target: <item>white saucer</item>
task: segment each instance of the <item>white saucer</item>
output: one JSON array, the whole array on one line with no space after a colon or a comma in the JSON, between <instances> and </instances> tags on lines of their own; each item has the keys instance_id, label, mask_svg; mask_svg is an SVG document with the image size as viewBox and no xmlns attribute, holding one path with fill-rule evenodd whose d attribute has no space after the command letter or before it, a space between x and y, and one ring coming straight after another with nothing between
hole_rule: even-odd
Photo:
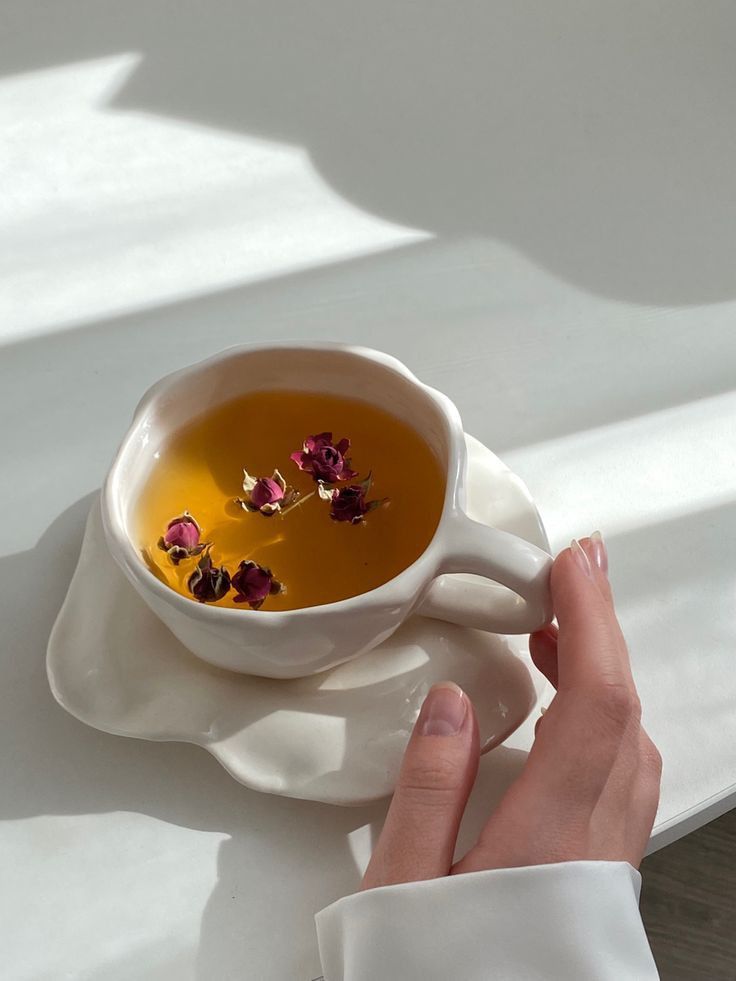
<instances>
[{"instance_id":1,"label":"white saucer","mask_svg":"<svg viewBox=\"0 0 736 981\"><path fill-rule=\"evenodd\" d=\"M202 745L240 782L259 791L338 804L362 804L391 794L401 756L424 696L433 682L452 678L475 700L486 751L507 739L528 717L547 685L528 659L527 637L504 637L461 628L432 619L413 617L387 641L368 654L316 676L285 681L235 674L212 667L189 653L141 601L107 552L97 500L89 516L77 569L48 643L47 670L53 695L64 708L86 724L111 733L146 739L185 741ZM478 441L467 436L470 465L468 511L473 518L510 531L544 548L549 547L538 513L524 484Z\"/></svg>"}]
</instances>

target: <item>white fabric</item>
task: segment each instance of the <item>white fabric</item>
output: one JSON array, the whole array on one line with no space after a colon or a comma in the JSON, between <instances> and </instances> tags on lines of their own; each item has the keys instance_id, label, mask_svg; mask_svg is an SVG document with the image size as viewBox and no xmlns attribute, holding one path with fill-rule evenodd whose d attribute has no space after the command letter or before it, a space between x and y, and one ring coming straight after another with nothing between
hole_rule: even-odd
<instances>
[{"instance_id":1,"label":"white fabric","mask_svg":"<svg viewBox=\"0 0 736 981\"><path fill-rule=\"evenodd\" d=\"M340 899L316 915L317 931L325 981L449 981L542 981L654 981L659 977L637 908L642 877L629 864L621 862L571 862L530 867L487 871L374 889Z\"/></svg>"}]
</instances>

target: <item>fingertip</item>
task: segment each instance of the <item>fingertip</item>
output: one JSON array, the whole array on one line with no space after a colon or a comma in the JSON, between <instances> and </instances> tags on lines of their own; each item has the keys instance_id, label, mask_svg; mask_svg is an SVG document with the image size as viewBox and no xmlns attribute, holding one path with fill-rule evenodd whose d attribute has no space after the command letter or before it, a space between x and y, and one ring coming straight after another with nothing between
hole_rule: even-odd
<instances>
[{"instance_id":1,"label":"fingertip","mask_svg":"<svg viewBox=\"0 0 736 981\"><path fill-rule=\"evenodd\" d=\"M539 639L541 641L547 640L556 643L558 639L558 628L556 622L548 622L545 626L530 634L530 639L535 638Z\"/></svg>"},{"instance_id":2,"label":"fingertip","mask_svg":"<svg viewBox=\"0 0 736 981\"><path fill-rule=\"evenodd\" d=\"M599 569L603 574L607 574L608 570L608 552L606 543L600 531L596 530L591 535L588 541L589 552L589 556L593 565Z\"/></svg>"},{"instance_id":3,"label":"fingertip","mask_svg":"<svg viewBox=\"0 0 736 981\"><path fill-rule=\"evenodd\" d=\"M570 545L559 553L554 560L551 573L551 585L553 589L569 581L592 580L592 570L588 555L582 545L587 539L572 539Z\"/></svg>"},{"instance_id":4,"label":"fingertip","mask_svg":"<svg viewBox=\"0 0 736 981\"><path fill-rule=\"evenodd\" d=\"M558 680L558 659L557 655L558 631L554 624L549 624L542 629L530 635L529 644L530 655L535 666L547 679L556 688Z\"/></svg>"},{"instance_id":5,"label":"fingertip","mask_svg":"<svg viewBox=\"0 0 736 981\"><path fill-rule=\"evenodd\" d=\"M594 560L595 542L589 537L576 542L558 555L553 564L550 581L553 605L560 624L560 638L558 662L560 680L565 688L573 684L590 684L603 681L619 680L627 683L630 678L628 655L616 616L606 575Z\"/></svg>"},{"instance_id":6,"label":"fingertip","mask_svg":"<svg viewBox=\"0 0 736 981\"><path fill-rule=\"evenodd\" d=\"M548 624L543 628L530 634L529 637L529 645L530 653L533 660L537 653L547 654L549 652L557 654L558 632L557 627L553 624Z\"/></svg>"},{"instance_id":7,"label":"fingertip","mask_svg":"<svg viewBox=\"0 0 736 981\"><path fill-rule=\"evenodd\" d=\"M534 739L536 739L538 735L539 729L544 717L543 711L539 716L535 722L534 729Z\"/></svg>"},{"instance_id":8,"label":"fingertip","mask_svg":"<svg viewBox=\"0 0 736 981\"><path fill-rule=\"evenodd\" d=\"M560 551L554 559L552 566L550 578L550 585L554 593L570 576L577 575L578 567L573 558L572 547L568 546Z\"/></svg>"},{"instance_id":9,"label":"fingertip","mask_svg":"<svg viewBox=\"0 0 736 981\"><path fill-rule=\"evenodd\" d=\"M596 531L587 538L581 540L581 545L590 562L592 578L603 596L609 603L613 604L613 597L608 574L608 554L607 547L600 532Z\"/></svg>"},{"instance_id":10,"label":"fingertip","mask_svg":"<svg viewBox=\"0 0 736 981\"><path fill-rule=\"evenodd\" d=\"M446 736L459 734L470 720L470 701L464 691L453 681L443 681L432 685L423 702L415 727L415 732L420 736Z\"/></svg>"},{"instance_id":11,"label":"fingertip","mask_svg":"<svg viewBox=\"0 0 736 981\"><path fill-rule=\"evenodd\" d=\"M596 594L600 595L599 578L606 582L605 576L591 558L593 551L590 538L573 539L570 546L559 553L553 562L550 579L553 607L558 618L563 619L571 603L578 604L584 595L594 599Z\"/></svg>"}]
</instances>

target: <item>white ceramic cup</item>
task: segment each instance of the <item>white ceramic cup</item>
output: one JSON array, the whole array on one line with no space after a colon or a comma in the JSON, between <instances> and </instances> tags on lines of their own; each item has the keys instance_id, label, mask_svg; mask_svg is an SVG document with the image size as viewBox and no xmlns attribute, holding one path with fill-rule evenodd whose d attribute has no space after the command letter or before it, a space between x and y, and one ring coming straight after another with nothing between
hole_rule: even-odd
<instances>
[{"instance_id":1,"label":"white ceramic cup","mask_svg":"<svg viewBox=\"0 0 736 981\"><path fill-rule=\"evenodd\" d=\"M233 348L161 379L142 398L106 480L102 495L103 525L111 553L143 600L191 652L214 665L235 671L276 678L293 678L324 670L370 650L391 635L409 615L417 613L492 632L523 633L537 629L552 618L549 585L551 556L520 538L471 520L465 512L467 465L463 427L456 407L446 396L420 382L402 363L385 354L364 348L316 343ZM325 391L378 404L411 425L427 442L443 465L446 481L443 509L435 534L421 556L397 576L377 588L345 600L291 611L243 610L203 605L175 592L149 572L131 535L135 505L158 451L171 435L194 417L245 392L272 389ZM472 573L487 580L442 579L429 594L429 588L443 573Z\"/></svg>"}]
</instances>

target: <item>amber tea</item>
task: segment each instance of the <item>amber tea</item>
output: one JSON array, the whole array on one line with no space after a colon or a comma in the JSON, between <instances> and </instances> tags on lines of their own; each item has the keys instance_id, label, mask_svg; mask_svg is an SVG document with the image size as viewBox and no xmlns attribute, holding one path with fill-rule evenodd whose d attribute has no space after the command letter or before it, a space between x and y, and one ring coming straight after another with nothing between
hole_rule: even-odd
<instances>
[{"instance_id":1,"label":"amber tea","mask_svg":"<svg viewBox=\"0 0 736 981\"><path fill-rule=\"evenodd\" d=\"M413 428L375 405L335 395L287 391L251 392L206 413L176 433L161 447L136 509L134 534L148 567L173 589L192 600L240 609L289 610L338 601L368 591L393 578L422 554L433 536L441 514L445 488L444 470L431 449Z\"/></svg>"}]
</instances>

